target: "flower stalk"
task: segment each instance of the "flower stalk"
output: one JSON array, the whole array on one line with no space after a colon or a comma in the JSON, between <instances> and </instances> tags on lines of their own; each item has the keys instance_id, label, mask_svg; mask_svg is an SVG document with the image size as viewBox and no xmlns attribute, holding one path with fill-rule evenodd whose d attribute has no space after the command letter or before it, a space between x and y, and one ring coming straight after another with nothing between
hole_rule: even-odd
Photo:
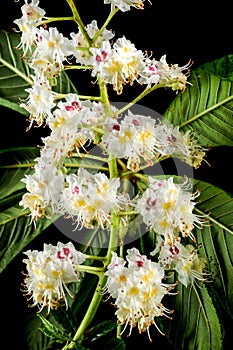
<instances>
[{"instance_id":1,"label":"flower stalk","mask_svg":"<svg viewBox=\"0 0 233 350\"><path fill-rule=\"evenodd\" d=\"M66 0L71 9L71 10L73 14L73 21L76 22L82 33L86 41L89 46L91 45L91 40L88 34L81 18L78 11L74 1L72 0Z\"/></svg>"}]
</instances>

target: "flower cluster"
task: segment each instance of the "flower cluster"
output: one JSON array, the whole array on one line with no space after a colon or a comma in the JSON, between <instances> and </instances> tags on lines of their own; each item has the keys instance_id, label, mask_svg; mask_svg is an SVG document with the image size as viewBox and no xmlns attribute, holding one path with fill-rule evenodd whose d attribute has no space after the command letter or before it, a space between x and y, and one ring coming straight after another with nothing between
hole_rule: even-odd
<instances>
[{"instance_id":1,"label":"flower cluster","mask_svg":"<svg viewBox=\"0 0 233 350\"><path fill-rule=\"evenodd\" d=\"M127 159L127 167L134 171L139 170L140 166L146 164L153 165L161 156L178 157L185 162L196 167L200 165L205 151L195 143L195 139L191 140L189 132L183 134L171 125L156 121L148 116L136 115L130 112L122 119L117 117L118 109L113 106L105 112L103 103L92 101L80 101L78 94L68 93L64 101L59 102L51 115L47 116L46 123L51 131L49 136L42 138L44 144L40 151L40 155L36 160L33 174L27 175L22 179L28 192L24 194L20 205L30 209L32 220L58 212L64 215L64 207L66 213L72 217L77 210L73 208L73 204L67 202L74 197L67 195L68 187L72 194L73 189L70 189L70 177L65 176L64 167L65 159L76 152L81 156L80 149L86 154L85 145L95 140L98 135L100 152L114 155L118 158ZM104 207L104 218L106 219L113 206L106 200ZM82 222L90 226L90 211L86 218L84 214L77 216ZM60 204L62 195L63 208ZM98 224L104 221L97 219ZM90 205L89 209L97 206ZM97 126L98 132L94 132ZM92 219L97 217L93 214Z\"/></svg>"},{"instance_id":2,"label":"flower cluster","mask_svg":"<svg viewBox=\"0 0 233 350\"><path fill-rule=\"evenodd\" d=\"M126 326L130 325L130 334L133 327L138 326L139 333L147 331L150 339L149 331L149 327L154 324L158 330L155 320L156 317L163 316L171 317L169 315L173 312L165 307L162 303L164 296L168 294L172 294L171 290L175 288L176 284L164 284L164 270L159 264L148 259L145 255L141 255L138 249L132 248L127 250L126 260L120 257L119 258L115 252L112 252L112 259L105 274L107 277L107 282L104 290L109 293L111 297L115 299L114 303L117 308L116 314L119 323Z\"/></svg>"},{"instance_id":3,"label":"flower cluster","mask_svg":"<svg viewBox=\"0 0 233 350\"><path fill-rule=\"evenodd\" d=\"M35 166L36 171L33 175L25 175L22 181L26 183L27 191L23 196L19 204L25 208L29 208L31 217L35 224L37 219L45 216L49 217L54 214L59 214L68 218L72 218L73 222L77 224L76 227L94 228L96 226L100 226L104 228L106 224L110 224L110 219L111 211L120 210L124 205L128 203L124 195L118 192L120 185L120 181L118 178L110 179L103 173L92 174L84 169L79 169L77 174L64 175L61 173L56 173L56 168L48 162L43 165L41 161Z\"/></svg>"},{"instance_id":4,"label":"flower cluster","mask_svg":"<svg viewBox=\"0 0 233 350\"><path fill-rule=\"evenodd\" d=\"M129 111L127 115L123 119L114 120L116 119L107 120L104 129L105 133L102 137L101 144L107 152L111 153L118 158L124 158L128 160L127 167L134 171L138 171L142 161L151 164L163 156L174 157L178 158L195 168L199 167L205 154L205 149L198 145L195 138L190 137L190 131L188 130L184 135L179 129L179 128L167 123L163 123L162 121L157 122L149 116L136 115Z\"/></svg>"},{"instance_id":5,"label":"flower cluster","mask_svg":"<svg viewBox=\"0 0 233 350\"><path fill-rule=\"evenodd\" d=\"M65 244L58 242L56 247L50 244L44 244L44 251L30 250L23 253L28 257L22 261L26 264L27 272L24 282L24 291L29 297L33 301L32 306L39 305L40 312L46 305L48 308L48 312L51 309L56 309L64 302L68 306L66 298L66 291L71 296L73 296L66 285L72 282L79 282L81 277L79 272L78 265L83 263L86 259L86 255L78 251L77 251L71 242Z\"/></svg>"},{"instance_id":6,"label":"flower cluster","mask_svg":"<svg viewBox=\"0 0 233 350\"><path fill-rule=\"evenodd\" d=\"M195 198L201 193L197 192L193 193L190 190L191 182L184 181L182 184L174 183L173 177L170 177L166 180L159 180L152 177L148 177L149 184L148 187L137 201L136 206L136 210L142 215L144 223L148 226L150 230L153 230L164 237L166 243L173 244L181 233L181 237L189 237L195 240L195 238L192 233L194 226L197 225L201 226L204 222L199 216L194 214L193 210L195 206Z\"/></svg>"},{"instance_id":7,"label":"flower cluster","mask_svg":"<svg viewBox=\"0 0 233 350\"><path fill-rule=\"evenodd\" d=\"M123 196L118 196L117 192L120 185L120 181L118 178L110 179L104 174L100 172L94 175L93 175L84 169L79 169L78 175L72 174L67 176L66 179L69 186L63 190L61 201L61 205L63 208L64 213L67 213L68 217L72 217L77 224L82 227L93 228L95 224L104 228L106 222L110 224L111 211L120 208L120 204L124 202Z\"/></svg>"},{"instance_id":8,"label":"flower cluster","mask_svg":"<svg viewBox=\"0 0 233 350\"><path fill-rule=\"evenodd\" d=\"M111 41L114 35L110 30L105 29L100 31L95 20L86 26L84 30L70 33L70 39L66 37L55 27L50 27L46 29L41 25L46 12L38 6L39 0L33 0L30 4L26 1L22 8L22 17L14 21L19 28L21 35L21 41L17 48L22 48L24 56L30 53L30 58L27 59L29 66L34 73L32 77L33 82L32 87L26 90L29 94L28 99L20 104L24 108L29 112L31 121L35 121L38 125L42 125L44 120L47 116L51 116L51 112L55 104L56 95L52 90L53 85L56 84L56 79L65 68L65 63L69 63L73 60L79 64L80 68L90 68L92 76L100 78L107 84L111 84L116 91L120 94L124 85L136 81L147 86L155 85L159 84L165 87L169 87L176 91L180 90L184 90L187 82L187 75L189 71L189 63L181 68L177 65L169 65L166 61L166 54L158 61L137 49L134 44L123 36L112 43ZM119 4L138 7L139 1L119 1Z\"/></svg>"},{"instance_id":9,"label":"flower cluster","mask_svg":"<svg viewBox=\"0 0 233 350\"><path fill-rule=\"evenodd\" d=\"M144 0L104 0L104 3L107 4L111 4L111 8L113 11L116 7L118 8L122 11L124 12L130 10L131 7L134 7L138 9L143 9L144 7Z\"/></svg>"},{"instance_id":10,"label":"flower cluster","mask_svg":"<svg viewBox=\"0 0 233 350\"><path fill-rule=\"evenodd\" d=\"M189 283L198 282L205 282L210 275L210 273L206 271L206 262L204 258L199 256L198 249L194 246L190 244L185 245L181 243L181 241L178 237L173 243L164 241L161 237L158 237L157 244L154 250L150 254L153 256L157 255L158 260L161 265L165 270L172 271L176 271L178 281L187 287Z\"/></svg>"},{"instance_id":11,"label":"flower cluster","mask_svg":"<svg viewBox=\"0 0 233 350\"><path fill-rule=\"evenodd\" d=\"M28 52L28 51L32 52L32 49L34 45L34 43L36 39L37 31L36 29L38 25L42 19L45 15L46 11L38 6L39 2L39 0L33 0L28 4L28 0L25 0L25 4L21 7L22 17L18 19L17 18L14 22L18 27L21 34L21 41L17 48L22 49L24 53Z\"/></svg>"}]
</instances>

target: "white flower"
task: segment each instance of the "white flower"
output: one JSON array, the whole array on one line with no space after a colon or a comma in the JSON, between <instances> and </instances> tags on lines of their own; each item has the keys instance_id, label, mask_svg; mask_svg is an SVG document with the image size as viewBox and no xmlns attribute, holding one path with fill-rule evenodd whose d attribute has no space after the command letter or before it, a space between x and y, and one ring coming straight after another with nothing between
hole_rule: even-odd
<instances>
[{"instance_id":1,"label":"white flower","mask_svg":"<svg viewBox=\"0 0 233 350\"><path fill-rule=\"evenodd\" d=\"M161 265L148 259L145 255L141 255L137 248L127 249L126 260L119 258L115 252L112 252L112 259L105 274L107 276L107 280L105 288L105 292L109 293L111 297L115 299L115 305L117 308L116 315L120 324L125 324L122 333L129 324L130 328L130 334L133 327L137 326L140 333L146 331L148 332L149 339L150 339L149 328L153 323L159 331L154 319L159 316L168 315L173 312L163 306L162 301L164 295L171 294L170 290L175 287L175 285L165 284L162 281L164 277L164 270ZM124 265L128 262L127 266Z\"/></svg>"},{"instance_id":2,"label":"white flower","mask_svg":"<svg viewBox=\"0 0 233 350\"><path fill-rule=\"evenodd\" d=\"M23 207L24 209L29 208L31 217L31 222L35 222L38 218L44 217L46 209L46 205L42 196L38 194L34 193L26 192L22 197L22 198L19 203L19 205Z\"/></svg>"},{"instance_id":3,"label":"white flower","mask_svg":"<svg viewBox=\"0 0 233 350\"><path fill-rule=\"evenodd\" d=\"M40 27L37 34L37 46L33 54L33 59L41 58L46 59L50 62L59 66L60 66L60 71L63 67L63 61L67 61L68 57L73 54L72 48L70 42L68 38L64 37L62 33L60 33L56 27L50 27L49 30L46 30L42 27Z\"/></svg>"},{"instance_id":4,"label":"white flower","mask_svg":"<svg viewBox=\"0 0 233 350\"><path fill-rule=\"evenodd\" d=\"M67 308L66 291L71 297L72 295L67 286L68 283L80 281L80 273L77 266L86 260L86 255L78 251L77 251L71 242L65 244L58 242L56 247L50 244L44 244L44 251L30 250L23 253L28 257L22 261L26 264L27 272L24 282L24 290L26 294L30 296L29 300L32 299L32 306L38 305L40 312L46 305L48 308L48 313L52 309L57 309L64 301Z\"/></svg>"},{"instance_id":5,"label":"white flower","mask_svg":"<svg viewBox=\"0 0 233 350\"><path fill-rule=\"evenodd\" d=\"M171 87L172 89L177 91L180 90L185 90L187 82L187 77L189 73L190 61L185 65L181 67L178 64L170 65L166 62L166 55L163 55L159 61L154 59L147 58L145 61L145 66L142 72L141 71L141 76L139 80L140 82L149 86L153 84L158 85L156 84L161 84L167 87ZM185 71L185 74L182 72Z\"/></svg>"},{"instance_id":6,"label":"white flower","mask_svg":"<svg viewBox=\"0 0 233 350\"><path fill-rule=\"evenodd\" d=\"M21 181L25 183L27 192L23 195L22 199L19 204L21 206L24 208L29 208L31 217L35 224L37 219L46 215L49 216L56 212L61 193L64 187L64 177L62 173L52 164L51 159L42 156L35 159L36 163L37 162L34 168L34 173L29 175L27 173Z\"/></svg>"},{"instance_id":7,"label":"white flower","mask_svg":"<svg viewBox=\"0 0 233 350\"><path fill-rule=\"evenodd\" d=\"M27 21L32 23L36 23L42 19L45 15L45 10L41 8L38 6L39 2L39 0L32 0L30 4L29 2L29 5L27 0L25 0L25 4L21 7L21 9L23 16Z\"/></svg>"},{"instance_id":8,"label":"white flower","mask_svg":"<svg viewBox=\"0 0 233 350\"><path fill-rule=\"evenodd\" d=\"M95 59L93 62L93 55L95 51L95 49L97 49L101 47L102 43L108 43L109 45L109 40L113 38L114 35L112 31L105 29L103 31L97 38L94 42L92 47L89 49L85 38L80 30L76 33L73 32L70 34L71 38L71 44L73 48L73 54L76 59L76 62L86 65L90 65L95 64ZM88 36L89 34L90 39L94 39L95 35L98 34L99 29L97 25L97 21L93 20L90 24L87 25L85 29L86 29Z\"/></svg>"},{"instance_id":9,"label":"white flower","mask_svg":"<svg viewBox=\"0 0 233 350\"><path fill-rule=\"evenodd\" d=\"M32 51L33 46L35 43L37 36L37 31L34 25L30 23L25 22L25 18L21 18L14 21L14 22L19 28L20 33L21 31L20 43L15 47L18 49L22 49L23 51L23 55L27 55L25 54L29 51Z\"/></svg>"},{"instance_id":10,"label":"white flower","mask_svg":"<svg viewBox=\"0 0 233 350\"><path fill-rule=\"evenodd\" d=\"M121 196L118 196L117 191L120 185L120 181L118 178L110 179L103 173L91 174L86 170L80 168L77 175L73 174L67 175L66 179L68 187L64 189L61 200L61 211L65 213L68 217L72 217L79 227L93 228L97 224L103 227L108 223L110 223L110 214L112 210L115 210L120 207Z\"/></svg>"},{"instance_id":11,"label":"white flower","mask_svg":"<svg viewBox=\"0 0 233 350\"><path fill-rule=\"evenodd\" d=\"M51 115L51 111L55 105L54 100L54 94L51 90L48 81L42 81L35 78L37 77L32 77L34 81L32 87L24 90L29 94L26 100L19 105L30 113L29 121L30 119L30 124L29 129L34 121L35 121L38 126L44 125L44 121L47 116Z\"/></svg>"},{"instance_id":12,"label":"white flower","mask_svg":"<svg viewBox=\"0 0 233 350\"><path fill-rule=\"evenodd\" d=\"M177 157L191 166L195 168L199 167L205 155L206 149L197 144L197 139L191 134L190 129L184 133L180 131L178 126L174 127L172 124L162 123L157 124L155 131L155 135L158 143L158 147L160 155Z\"/></svg>"},{"instance_id":13,"label":"white flower","mask_svg":"<svg viewBox=\"0 0 233 350\"><path fill-rule=\"evenodd\" d=\"M61 68L58 63L54 62L51 62L47 59L43 57L39 57L41 58L31 58L29 62L28 63L29 65L34 71L35 76L39 79L46 80L44 81L49 81L51 86L52 86L54 79L59 76L61 69Z\"/></svg>"},{"instance_id":14,"label":"white flower","mask_svg":"<svg viewBox=\"0 0 233 350\"><path fill-rule=\"evenodd\" d=\"M172 243L164 242L163 240L158 243L155 249L151 254L152 255L158 254L158 259L160 263L165 269L170 270L175 270L178 275L178 279L186 288L189 283L193 283L195 281L205 281L210 274L203 271L206 264L205 259L199 256L197 248L190 244L184 246L178 238L172 245Z\"/></svg>"},{"instance_id":15,"label":"white flower","mask_svg":"<svg viewBox=\"0 0 233 350\"><path fill-rule=\"evenodd\" d=\"M123 86L128 83L132 84L136 80L137 80L140 73L144 68L144 55L141 50L137 50L134 44L124 36L117 39L113 46L111 51L109 45L102 43L102 47L100 52L92 51L96 60L92 62L94 69L93 73L94 75L97 71L99 75L105 82L113 85L113 89L119 94L122 92ZM96 63L97 67L94 67ZM99 60L96 58L99 57Z\"/></svg>"},{"instance_id":16,"label":"white flower","mask_svg":"<svg viewBox=\"0 0 233 350\"><path fill-rule=\"evenodd\" d=\"M164 236L166 241L171 242L180 234L185 237L188 236L194 240L195 240L192 231L195 226L201 226L203 223L198 215L194 215L193 211L195 204L194 200L199 194L199 192L193 193L186 187L187 183L177 184L173 182L173 177L171 177L167 180L156 180L149 176L149 186L137 201L136 206L136 210L142 215L144 223L148 226L150 230L154 230L159 234Z\"/></svg>"},{"instance_id":17,"label":"white flower","mask_svg":"<svg viewBox=\"0 0 233 350\"><path fill-rule=\"evenodd\" d=\"M144 7L144 3L143 5L144 0L104 0L104 4L111 4L111 10L113 11L116 6L118 8L123 12L130 10L130 7L134 7L138 9L143 9Z\"/></svg>"},{"instance_id":18,"label":"white flower","mask_svg":"<svg viewBox=\"0 0 233 350\"><path fill-rule=\"evenodd\" d=\"M19 49L23 48L23 54L25 55L28 51L32 51L32 47L36 40L37 29L36 28L44 16L45 15L45 11L38 6L39 2L38 0L32 0L32 2L28 4L28 0L25 0L25 4L21 7L22 17L13 21L19 28L19 32L21 32L21 39L20 44L16 47Z\"/></svg>"},{"instance_id":19,"label":"white flower","mask_svg":"<svg viewBox=\"0 0 233 350\"><path fill-rule=\"evenodd\" d=\"M155 120L148 116L135 115L129 111L128 114L120 123L113 121L107 125L105 129L106 131L102 138L102 144L107 150L109 152L115 155L116 157L129 159L128 167L133 170L138 170L139 164L142 162L149 162L154 160L159 149L157 145L158 143L156 137Z\"/></svg>"}]
</instances>

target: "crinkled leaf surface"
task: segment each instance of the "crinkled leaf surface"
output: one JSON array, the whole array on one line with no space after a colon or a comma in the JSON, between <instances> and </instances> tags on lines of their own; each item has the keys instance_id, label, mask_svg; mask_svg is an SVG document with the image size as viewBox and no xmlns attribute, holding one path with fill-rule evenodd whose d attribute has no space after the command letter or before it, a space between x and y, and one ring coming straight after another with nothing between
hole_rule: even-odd
<instances>
[{"instance_id":1,"label":"crinkled leaf surface","mask_svg":"<svg viewBox=\"0 0 233 350\"><path fill-rule=\"evenodd\" d=\"M179 127L182 131L192 130L199 138L199 143L204 146L233 146L233 82L232 78L233 74L233 54L217 60L210 64L203 65L192 71L188 80L190 84L183 93L179 93L169 106L164 115L165 119L174 125Z\"/></svg>"}]
</instances>

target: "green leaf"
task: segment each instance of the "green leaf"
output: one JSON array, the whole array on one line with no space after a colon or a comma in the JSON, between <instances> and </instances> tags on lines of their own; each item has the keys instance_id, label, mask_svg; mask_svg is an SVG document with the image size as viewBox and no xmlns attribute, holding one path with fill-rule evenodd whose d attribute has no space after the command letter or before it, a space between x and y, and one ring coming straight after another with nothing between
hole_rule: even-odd
<instances>
[{"instance_id":1,"label":"green leaf","mask_svg":"<svg viewBox=\"0 0 233 350\"><path fill-rule=\"evenodd\" d=\"M217 313L207 290L205 286L201 287L194 285L196 284L190 285L186 288L180 283L177 288L178 294L173 297L174 316L173 320L170 321L169 330L166 335L176 350L222 350L222 337L221 330Z\"/></svg>"},{"instance_id":2,"label":"green leaf","mask_svg":"<svg viewBox=\"0 0 233 350\"><path fill-rule=\"evenodd\" d=\"M59 343L63 343L67 341L72 341L72 338L70 334L68 334L64 331L57 327L53 324L41 314L38 314L38 316L42 322L43 323L43 327L39 329L46 335L46 336Z\"/></svg>"},{"instance_id":3,"label":"green leaf","mask_svg":"<svg viewBox=\"0 0 233 350\"><path fill-rule=\"evenodd\" d=\"M0 213L0 273L3 271L16 255L20 253L26 246L42 232L51 225L53 221L46 218L39 220L35 228L31 221L31 216L28 216L29 212L24 210L17 205L16 205L5 210Z\"/></svg>"},{"instance_id":4,"label":"green leaf","mask_svg":"<svg viewBox=\"0 0 233 350\"><path fill-rule=\"evenodd\" d=\"M27 343L30 350L42 350L51 349L50 347L51 341L40 329L43 325L42 320L35 314L35 310L30 310L30 312L29 312L26 320L25 333Z\"/></svg>"},{"instance_id":5,"label":"green leaf","mask_svg":"<svg viewBox=\"0 0 233 350\"><path fill-rule=\"evenodd\" d=\"M219 304L228 312L229 316L233 318L233 235L233 197L219 188L210 184L196 180L195 183L195 187L201 191L197 208L199 214L209 213L209 221L210 225L206 225L201 229L196 229L197 242L200 244L200 253L210 262L209 264L210 268L213 273L213 281L208 284L210 291L215 294Z\"/></svg>"},{"instance_id":6,"label":"green leaf","mask_svg":"<svg viewBox=\"0 0 233 350\"><path fill-rule=\"evenodd\" d=\"M121 339L116 338L112 338L108 340L107 340L104 345L105 346L104 349L107 350L125 350L126 348L125 342Z\"/></svg>"},{"instance_id":7,"label":"green leaf","mask_svg":"<svg viewBox=\"0 0 233 350\"><path fill-rule=\"evenodd\" d=\"M88 330L88 340L92 342L93 342L102 337L108 334L114 330L117 326L117 324L116 320L106 320L94 326Z\"/></svg>"},{"instance_id":8,"label":"green leaf","mask_svg":"<svg viewBox=\"0 0 233 350\"><path fill-rule=\"evenodd\" d=\"M126 349L126 345L123 339L121 339L114 337L111 338L107 337L102 338L92 343L88 344L89 345L88 349L93 350L99 349L110 350L124 350Z\"/></svg>"},{"instance_id":9,"label":"green leaf","mask_svg":"<svg viewBox=\"0 0 233 350\"><path fill-rule=\"evenodd\" d=\"M192 130L199 138L199 143L204 146L212 147L217 146L233 146L233 98L232 63L227 73L225 65L226 59L222 58L210 66L204 65L191 72L189 80L190 84L183 93L179 93L169 106L164 115L165 119L174 125L179 127L182 131ZM229 55L227 60L231 62L233 55Z\"/></svg>"},{"instance_id":10,"label":"green leaf","mask_svg":"<svg viewBox=\"0 0 233 350\"><path fill-rule=\"evenodd\" d=\"M19 99L23 99L27 97L27 92L25 92L25 89L29 88L32 83L30 76L30 72L28 66L25 62L21 57L21 51L14 48L19 44L20 35L16 33L9 33L2 30L0 33L0 86L0 96L5 100L0 100L0 103L7 107L14 109L23 114L26 114L23 108L19 107ZM6 101L9 101L7 106Z\"/></svg>"},{"instance_id":11,"label":"green leaf","mask_svg":"<svg viewBox=\"0 0 233 350\"><path fill-rule=\"evenodd\" d=\"M197 70L204 70L212 74L214 74L222 78L228 79L229 80L233 80L233 55L231 54L228 55L223 57L204 64L198 67Z\"/></svg>"},{"instance_id":12,"label":"green leaf","mask_svg":"<svg viewBox=\"0 0 233 350\"><path fill-rule=\"evenodd\" d=\"M39 156L39 152L38 148L34 147L23 147L19 148L16 148L0 150L0 203L3 198L6 198L11 195L18 191L25 189L25 184L21 181L25 174L33 173L32 167L35 162L35 157Z\"/></svg>"},{"instance_id":13,"label":"green leaf","mask_svg":"<svg viewBox=\"0 0 233 350\"><path fill-rule=\"evenodd\" d=\"M28 112L23 108L19 106L21 101L27 98L28 93L24 90L30 88L33 82L30 76L35 73L29 67L25 60L22 57L22 51L16 48L19 44L21 35L17 33L0 30L0 105L7 107L27 116ZM54 91L61 93L77 92L76 88L70 80L67 74L63 70L60 75L56 80L56 84L53 88Z\"/></svg>"},{"instance_id":14,"label":"green leaf","mask_svg":"<svg viewBox=\"0 0 233 350\"><path fill-rule=\"evenodd\" d=\"M219 188L203 181L194 180L194 191L199 189L200 193L195 209L195 213L199 215L208 215L208 220L202 228L196 228L194 231L199 247L199 254L206 259L207 267L212 274L207 281L202 287L195 285L190 285L186 288L180 284L178 286L178 294L172 298L174 311L174 320L168 324L168 329L167 336L176 349L183 350L218 350L222 349L222 342L224 331L222 321L220 326L220 320L222 320L225 312L232 318L233 314L233 260L232 256L233 248L233 200L232 196Z\"/></svg>"},{"instance_id":15,"label":"green leaf","mask_svg":"<svg viewBox=\"0 0 233 350\"><path fill-rule=\"evenodd\" d=\"M106 320L95 325L86 332L86 335L83 341L83 344L89 348L94 350L95 349L115 350L124 350L125 348L125 342L121 339L116 338L116 330L118 323L117 325L116 319L109 319L111 320Z\"/></svg>"},{"instance_id":16,"label":"green leaf","mask_svg":"<svg viewBox=\"0 0 233 350\"><path fill-rule=\"evenodd\" d=\"M72 305L70 305L71 308L74 315L76 316L77 322L81 322L83 314L84 313L86 312L86 307L90 302L94 291L98 282L98 277L90 274L85 274L83 279L81 283L79 284L78 285L78 292L76 293L76 297L73 301ZM69 303L69 298L68 301Z\"/></svg>"},{"instance_id":17,"label":"green leaf","mask_svg":"<svg viewBox=\"0 0 233 350\"><path fill-rule=\"evenodd\" d=\"M16 103L10 101L6 99L0 97L0 105L1 105L10 109L15 110L15 111L20 113L26 116L28 116L28 112L25 109L21 107Z\"/></svg>"}]
</instances>

